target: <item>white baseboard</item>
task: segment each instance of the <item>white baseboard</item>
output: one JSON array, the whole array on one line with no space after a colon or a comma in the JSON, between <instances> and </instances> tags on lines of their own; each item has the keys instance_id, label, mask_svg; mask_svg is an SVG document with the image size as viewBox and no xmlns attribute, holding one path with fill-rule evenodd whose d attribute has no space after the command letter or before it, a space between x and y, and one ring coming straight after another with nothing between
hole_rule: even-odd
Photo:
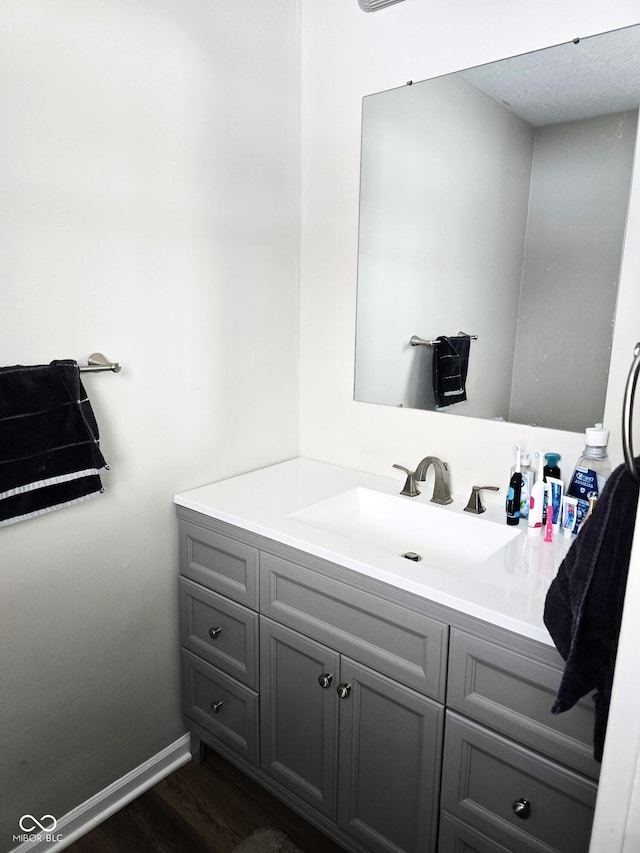
<instances>
[{"instance_id":1,"label":"white baseboard","mask_svg":"<svg viewBox=\"0 0 640 853\"><path fill-rule=\"evenodd\" d=\"M10 852L14 853L58 853L63 850L138 796L190 760L190 737L187 733L145 762L57 820L55 829L48 833L31 834L29 838Z\"/></svg>"}]
</instances>

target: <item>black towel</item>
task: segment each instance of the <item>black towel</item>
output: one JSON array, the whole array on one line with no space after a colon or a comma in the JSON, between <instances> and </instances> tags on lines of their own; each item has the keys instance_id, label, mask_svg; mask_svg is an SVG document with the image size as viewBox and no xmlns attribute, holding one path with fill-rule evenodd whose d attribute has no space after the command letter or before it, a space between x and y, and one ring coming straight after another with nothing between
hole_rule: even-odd
<instances>
[{"instance_id":1,"label":"black towel","mask_svg":"<svg viewBox=\"0 0 640 853\"><path fill-rule=\"evenodd\" d=\"M448 407L462 402L467 399L466 386L470 345L470 335L460 335L455 337L439 336L434 347L432 367L434 396L436 409Z\"/></svg>"},{"instance_id":2,"label":"black towel","mask_svg":"<svg viewBox=\"0 0 640 853\"><path fill-rule=\"evenodd\" d=\"M79 502L101 492L102 488L99 472L108 468L99 447L98 426L81 380L77 362L70 360L59 360L47 365L0 367L0 526L42 514L65 505Z\"/></svg>"},{"instance_id":3,"label":"black towel","mask_svg":"<svg viewBox=\"0 0 640 853\"><path fill-rule=\"evenodd\" d=\"M572 545L547 593L544 612L544 622L555 644L566 663L557 696L551 711L555 714L568 710L584 695L595 689L594 759L601 762L604 743L631 548L633 539L639 487L622 464L610 476L592 513Z\"/></svg>"}]
</instances>

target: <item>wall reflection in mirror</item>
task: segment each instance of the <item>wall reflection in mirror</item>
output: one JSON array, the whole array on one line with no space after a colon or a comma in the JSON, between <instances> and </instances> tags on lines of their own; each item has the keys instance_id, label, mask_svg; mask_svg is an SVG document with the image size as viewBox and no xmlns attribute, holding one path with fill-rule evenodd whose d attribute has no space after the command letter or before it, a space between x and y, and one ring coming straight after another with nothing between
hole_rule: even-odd
<instances>
[{"instance_id":1,"label":"wall reflection in mirror","mask_svg":"<svg viewBox=\"0 0 640 853\"><path fill-rule=\"evenodd\" d=\"M640 27L631 27L365 97L363 110L355 388L355 400L433 410L435 405L432 369L434 346L411 346L412 335L429 340L466 331L478 336L470 345L465 401L444 412L579 431L603 418L625 227L633 170L640 89Z\"/></svg>"}]
</instances>

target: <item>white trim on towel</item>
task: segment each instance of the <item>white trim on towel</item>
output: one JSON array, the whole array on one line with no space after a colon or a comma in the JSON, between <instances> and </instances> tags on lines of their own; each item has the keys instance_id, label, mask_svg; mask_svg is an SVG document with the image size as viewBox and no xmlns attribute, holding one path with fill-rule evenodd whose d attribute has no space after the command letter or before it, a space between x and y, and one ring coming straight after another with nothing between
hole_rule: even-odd
<instances>
[{"instance_id":1,"label":"white trim on towel","mask_svg":"<svg viewBox=\"0 0 640 853\"><path fill-rule=\"evenodd\" d=\"M59 475L25 484L9 489L4 492L0 493L0 500L2 500L21 494L49 486L67 482L89 476L99 475L106 469L102 468L91 468Z\"/></svg>"},{"instance_id":2,"label":"white trim on towel","mask_svg":"<svg viewBox=\"0 0 640 853\"><path fill-rule=\"evenodd\" d=\"M104 487L97 490L86 495L81 496L68 501L63 502L18 516L14 516L10 518L0 521L0 528L17 522L37 517L52 511L68 506L80 503L104 493Z\"/></svg>"}]
</instances>

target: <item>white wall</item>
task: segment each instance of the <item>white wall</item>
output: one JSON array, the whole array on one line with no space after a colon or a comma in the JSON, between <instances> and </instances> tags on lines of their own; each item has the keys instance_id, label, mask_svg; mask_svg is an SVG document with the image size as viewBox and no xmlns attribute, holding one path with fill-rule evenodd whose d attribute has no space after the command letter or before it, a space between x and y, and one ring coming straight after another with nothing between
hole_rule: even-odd
<instances>
[{"instance_id":1,"label":"white wall","mask_svg":"<svg viewBox=\"0 0 640 853\"><path fill-rule=\"evenodd\" d=\"M184 732L179 703L177 616L177 530L171 498L175 492L297 454L299 142L299 28L297 0L83 0L4 0L0 6L0 294L0 364L39 363L65 357L83 360L96 349L123 363L122 373L86 376L111 471L104 478L106 493L93 501L2 529L0 538L0 850L9 849L24 812L60 816L152 756Z\"/></svg>"}]
</instances>

